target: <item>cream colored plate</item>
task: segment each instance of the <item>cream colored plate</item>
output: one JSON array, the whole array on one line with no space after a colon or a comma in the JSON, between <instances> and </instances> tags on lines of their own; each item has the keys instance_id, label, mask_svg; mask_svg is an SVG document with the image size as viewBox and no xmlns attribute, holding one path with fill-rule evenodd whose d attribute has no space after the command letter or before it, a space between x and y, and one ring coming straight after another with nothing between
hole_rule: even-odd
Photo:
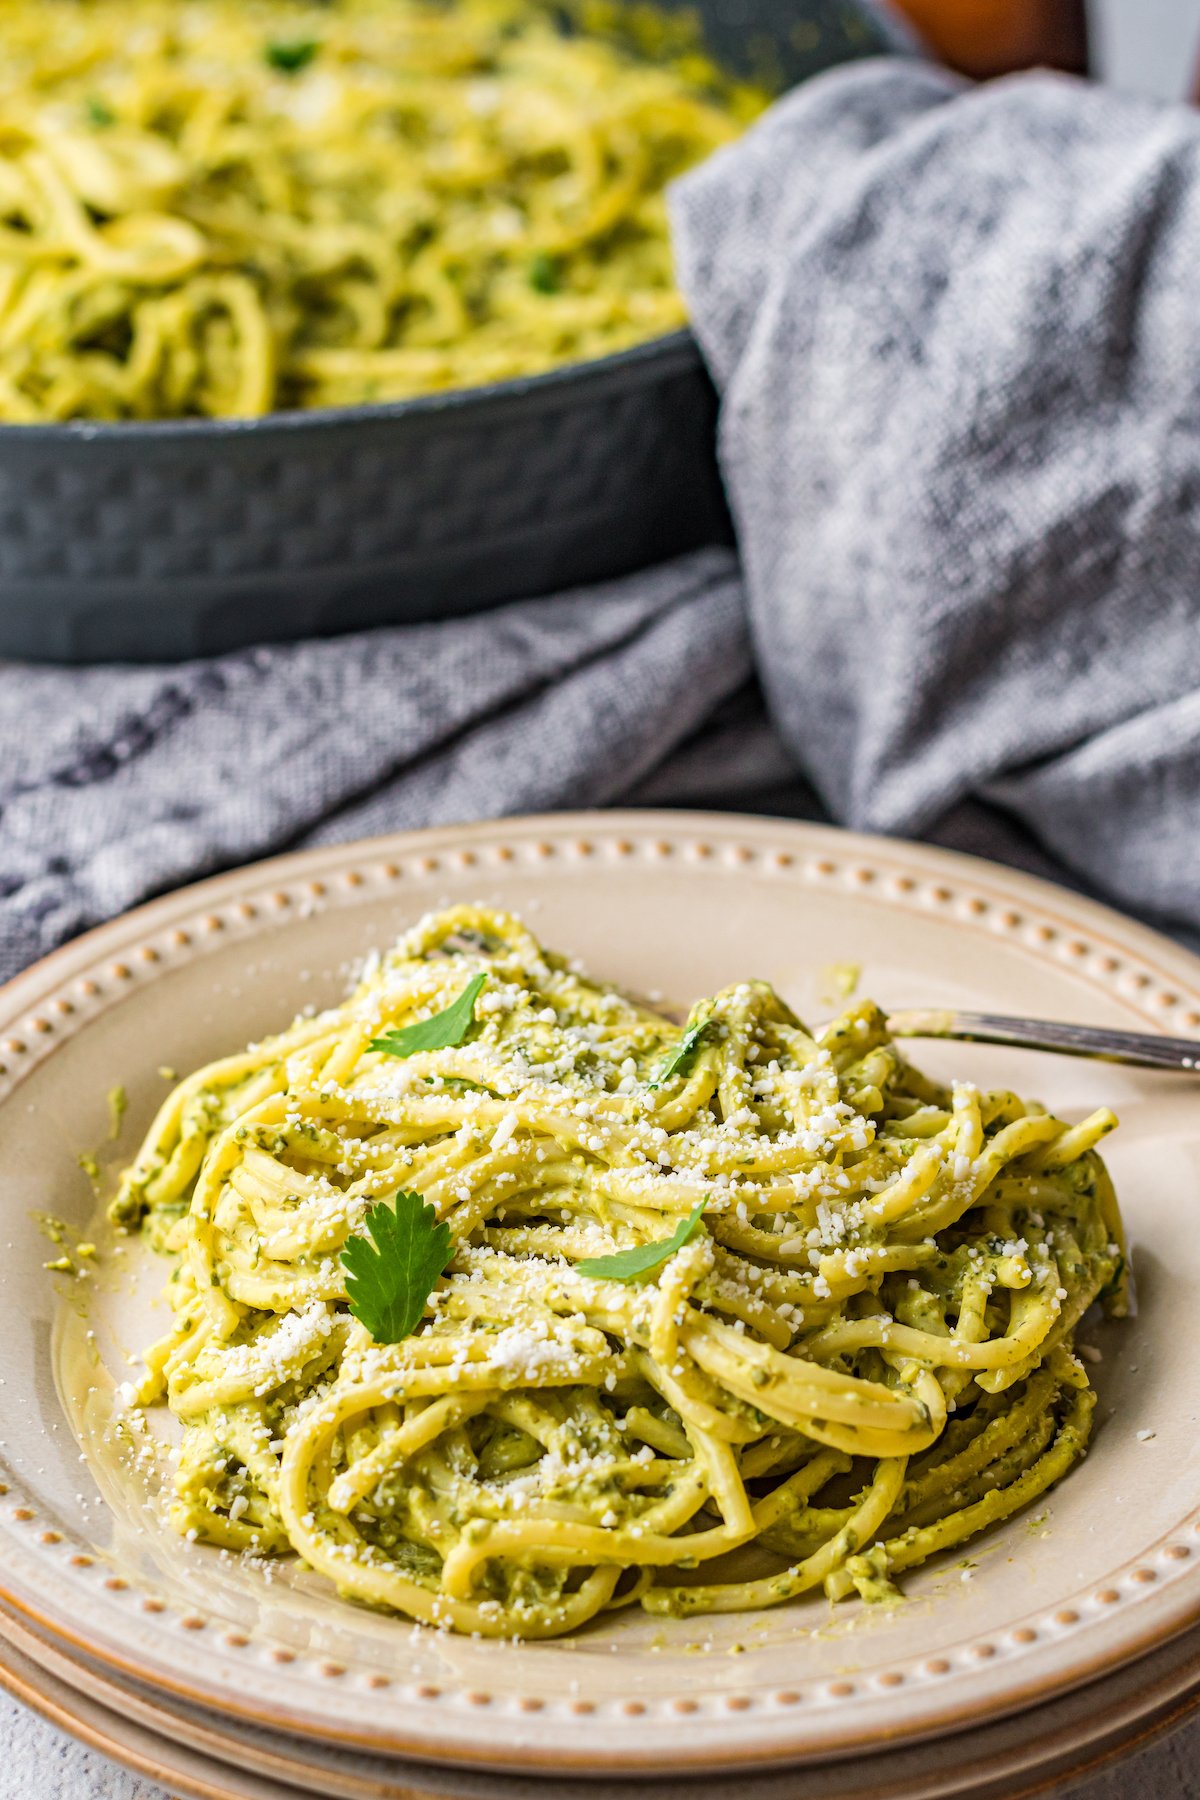
<instances>
[{"instance_id":1,"label":"cream colored plate","mask_svg":"<svg viewBox=\"0 0 1200 1800\"><path fill-rule=\"evenodd\" d=\"M958 1004L1184 1032L1200 1030L1200 962L1105 910L1011 872L932 850L768 821L697 815L609 814L482 825L323 851L237 873L159 901L56 954L0 995L0 1127L7 1250L0 1264L0 1344L7 1494L0 1502L0 1598L104 1663L225 1713L337 1742L495 1768L607 1771L736 1768L821 1757L978 1724L1111 1670L1200 1617L1200 1443L1195 1429L1200 1095L1191 1081L975 1047L928 1046L925 1066L1035 1093L1069 1115L1109 1101L1124 1117L1110 1157L1134 1238L1142 1311L1136 1322L1105 1329L1099 1379L1104 1419L1090 1459L1040 1508L970 1547L971 1569L933 1565L908 1580L909 1604L893 1611L809 1603L760 1615L663 1624L627 1610L568 1642L511 1647L443 1637L337 1602L316 1579L283 1568L275 1580L160 1529L152 1469L114 1455L108 1428L114 1382L153 1328L152 1294L162 1276L138 1246L111 1256L90 1290L47 1277L35 1212L48 1209L84 1228L94 1203L75 1156L104 1139L107 1089L121 1080L131 1096L123 1156L164 1092L159 1065L187 1068L340 993L352 961L430 907L471 896L518 908L543 938L625 985L682 1000L753 972L771 978L804 1013L821 1013L822 969L832 962L862 962L867 986L885 1005Z\"/></svg>"},{"instance_id":2,"label":"cream colored plate","mask_svg":"<svg viewBox=\"0 0 1200 1800\"><path fill-rule=\"evenodd\" d=\"M364 1752L275 1734L163 1696L135 1681L111 1679L95 1663L0 1612L0 1681L7 1651L22 1666L25 1691L55 1701L59 1723L108 1752L175 1788L189 1772L207 1771L208 1783L229 1800L260 1800L264 1780L288 1795L317 1794L324 1800L544 1800L546 1778L422 1766ZM1200 1703L1200 1628L1195 1628L1115 1674L1021 1715L921 1744L784 1771L710 1778L704 1784L705 1800L1019 1800L1100 1768L1188 1718ZM558 1779L553 1782L554 1800L694 1800L695 1780ZM106 1741L88 1736L99 1724Z\"/></svg>"}]
</instances>

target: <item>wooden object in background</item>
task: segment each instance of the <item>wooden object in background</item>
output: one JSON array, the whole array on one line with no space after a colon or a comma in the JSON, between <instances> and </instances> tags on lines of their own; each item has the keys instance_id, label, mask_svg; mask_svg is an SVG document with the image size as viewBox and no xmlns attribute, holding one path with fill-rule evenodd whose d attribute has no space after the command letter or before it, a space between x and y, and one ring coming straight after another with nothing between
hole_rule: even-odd
<instances>
[{"instance_id":1,"label":"wooden object in background","mask_svg":"<svg viewBox=\"0 0 1200 1800\"><path fill-rule=\"evenodd\" d=\"M983 79L1038 65L1081 74L1088 71L1088 38L1085 0L893 0L893 4L909 19L931 49L945 63L971 77Z\"/></svg>"}]
</instances>

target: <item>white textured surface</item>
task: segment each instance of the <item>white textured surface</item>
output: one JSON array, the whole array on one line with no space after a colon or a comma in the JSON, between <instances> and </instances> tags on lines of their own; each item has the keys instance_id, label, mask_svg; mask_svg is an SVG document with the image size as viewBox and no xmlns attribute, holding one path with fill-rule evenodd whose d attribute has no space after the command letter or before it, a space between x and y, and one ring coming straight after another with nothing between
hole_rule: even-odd
<instances>
[{"instance_id":1,"label":"white textured surface","mask_svg":"<svg viewBox=\"0 0 1200 1800\"><path fill-rule=\"evenodd\" d=\"M0 1696L0 1795L5 1800L167 1800L162 1789L120 1768L67 1737L22 1706Z\"/></svg>"},{"instance_id":2,"label":"white textured surface","mask_svg":"<svg viewBox=\"0 0 1200 1800\"><path fill-rule=\"evenodd\" d=\"M1179 99L1187 90L1194 60L1200 53L1200 0L1090 0L1098 71L1111 83L1126 90L1159 98Z\"/></svg>"}]
</instances>

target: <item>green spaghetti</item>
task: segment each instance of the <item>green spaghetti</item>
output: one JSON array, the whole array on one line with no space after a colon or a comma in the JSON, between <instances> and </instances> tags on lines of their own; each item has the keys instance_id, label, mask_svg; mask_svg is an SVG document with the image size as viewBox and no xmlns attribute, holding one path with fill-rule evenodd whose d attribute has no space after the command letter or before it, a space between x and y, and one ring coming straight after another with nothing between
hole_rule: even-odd
<instances>
[{"instance_id":1,"label":"green spaghetti","mask_svg":"<svg viewBox=\"0 0 1200 1800\"><path fill-rule=\"evenodd\" d=\"M738 133L763 97L726 80L698 51L686 24L608 0L581 0L571 11L528 0L145 0L21 0L5 8L0 76L0 421L248 416L275 409L376 402L493 381L607 353L681 326L685 314L673 281L663 191L670 180Z\"/></svg>"},{"instance_id":2,"label":"green spaghetti","mask_svg":"<svg viewBox=\"0 0 1200 1800\"><path fill-rule=\"evenodd\" d=\"M189 1077L166 1101L114 1202L114 1217L175 1257L173 1330L149 1350L140 1403L166 1402L184 1426L170 1515L178 1530L233 1551L296 1553L349 1597L467 1633L548 1638L623 1604L672 1615L772 1607L814 1591L879 1599L901 1573L1018 1511L1084 1455L1095 1398L1072 1338L1091 1302L1126 1309L1120 1213L1096 1145L1116 1122L1107 1109L1069 1125L1009 1092L933 1083L910 1066L867 1000L811 1032L764 982L741 983L695 1005L683 1029L546 952L514 918L473 906L425 918L365 974L347 1002ZM749 1544L765 1554L749 1574L733 1554Z\"/></svg>"}]
</instances>

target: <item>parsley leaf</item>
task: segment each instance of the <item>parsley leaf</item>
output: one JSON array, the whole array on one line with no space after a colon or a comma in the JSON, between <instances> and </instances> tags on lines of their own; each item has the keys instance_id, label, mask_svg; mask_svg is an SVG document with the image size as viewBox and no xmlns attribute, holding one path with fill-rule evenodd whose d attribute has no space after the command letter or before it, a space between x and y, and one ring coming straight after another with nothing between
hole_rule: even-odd
<instances>
[{"instance_id":1,"label":"parsley leaf","mask_svg":"<svg viewBox=\"0 0 1200 1800\"><path fill-rule=\"evenodd\" d=\"M404 1058L420 1052L459 1046L463 1042L475 1021L474 1009L476 1000L487 980L487 973L480 973L473 978L455 1000L446 1008L427 1019L406 1027L391 1030L382 1037L370 1041L369 1048L400 1058Z\"/></svg>"},{"instance_id":2,"label":"parsley leaf","mask_svg":"<svg viewBox=\"0 0 1200 1800\"><path fill-rule=\"evenodd\" d=\"M700 1224L707 1200L707 1195L676 1228L670 1238L659 1240L602 1257L582 1260L575 1266L578 1272L588 1276L629 1282L656 1269L690 1241Z\"/></svg>"},{"instance_id":3,"label":"parsley leaf","mask_svg":"<svg viewBox=\"0 0 1200 1800\"><path fill-rule=\"evenodd\" d=\"M708 1011L689 1025L654 1077L648 1084L649 1089L657 1089L672 1076L682 1072L697 1050L712 1021L712 1011L711 1006Z\"/></svg>"},{"instance_id":4,"label":"parsley leaf","mask_svg":"<svg viewBox=\"0 0 1200 1800\"><path fill-rule=\"evenodd\" d=\"M436 1213L416 1192L400 1189L393 1204L383 1201L372 1206L365 1217L366 1233L352 1236L343 1249L340 1260L346 1272L350 1312L365 1326L377 1343L398 1343L411 1334L422 1316L426 1302L450 1258L452 1247L451 1230L446 1222L437 1223Z\"/></svg>"},{"instance_id":5,"label":"parsley leaf","mask_svg":"<svg viewBox=\"0 0 1200 1800\"><path fill-rule=\"evenodd\" d=\"M291 74L300 72L314 59L321 47L316 40L269 41L264 48L264 58L269 66L283 73Z\"/></svg>"},{"instance_id":6,"label":"parsley leaf","mask_svg":"<svg viewBox=\"0 0 1200 1800\"><path fill-rule=\"evenodd\" d=\"M89 124L97 128L106 128L116 123L116 115L110 104L100 95L89 95L84 102L85 115Z\"/></svg>"}]
</instances>

